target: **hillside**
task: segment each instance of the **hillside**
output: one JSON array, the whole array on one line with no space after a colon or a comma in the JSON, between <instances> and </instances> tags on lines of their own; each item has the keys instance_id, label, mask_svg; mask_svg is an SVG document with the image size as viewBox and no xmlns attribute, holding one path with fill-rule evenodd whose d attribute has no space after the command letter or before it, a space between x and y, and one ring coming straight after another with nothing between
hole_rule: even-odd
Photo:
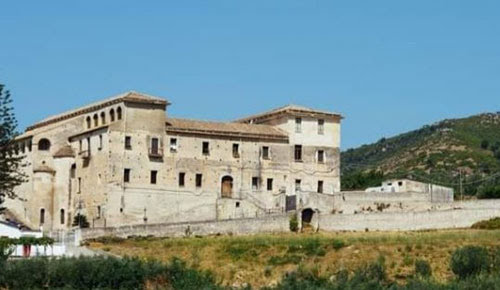
<instances>
[{"instance_id":1,"label":"hillside","mask_svg":"<svg viewBox=\"0 0 500 290\"><path fill-rule=\"evenodd\" d=\"M484 186L485 182L496 182L494 176L500 172L500 113L486 113L465 118L445 120L413 131L389 138L383 138L375 143L348 150L341 154L343 189L359 189L363 187L377 185L382 179L394 177L409 177L415 180L432 182L454 187L459 190L460 170L463 174L464 194L475 195L479 185Z\"/></svg>"}]
</instances>

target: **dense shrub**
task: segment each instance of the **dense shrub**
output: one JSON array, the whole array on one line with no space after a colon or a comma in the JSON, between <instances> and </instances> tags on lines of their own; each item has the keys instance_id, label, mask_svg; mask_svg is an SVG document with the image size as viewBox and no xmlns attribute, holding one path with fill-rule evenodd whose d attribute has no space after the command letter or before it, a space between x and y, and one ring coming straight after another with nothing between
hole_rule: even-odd
<instances>
[{"instance_id":1,"label":"dense shrub","mask_svg":"<svg viewBox=\"0 0 500 290\"><path fill-rule=\"evenodd\" d=\"M477 197L480 199L495 199L500 198L500 185L488 185L480 188L478 191Z\"/></svg>"},{"instance_id":2,"label":"dense shrub","mask_svg":"<svg viewBox=\"0 0 500 290\"><path fill-rule=\"evenodd\" d=\"M299 231L298 230L298 224L297 215L295 214L291 216L289 221L289 225L290 231L295 232Z\"/></svg>"},{"instance_id":3,"label":"dense shrub","mask_svg":"<svg viewBox=\"0 0 500 290\"><path fill-rule=\"evenodd\" d=\"M39 289L43 288L86 289L143 289L146 283L154 288L195 289L217 289L218 287L211 275L205 272L200 272L189 268L179 260L174 260L169 264L164 264L157 262L145 262L138 259L128 258L123 259L96 257L82 257L78 258L45 259L41 258L8 261L0 269L0 288L15 289Z\"/></svg>"},{"instance_id":4,"label":"dense shrub","mask_svg":"<svg viewBox=\"0 0 500 290\"><path fill-rule=\"evenodd\" d=\"M79 214L75 215L73 221L72 226L77 226L81 228L88 228L90 225L88 221L86 216L82 214L78 213Z\"/></svg>"},{"instance_id":5,"label":"dense shrub","mask_svg":"<svg viewBox=\"0 0 500 290\"><path fill-rule=\"evenodd\" d=\"M346 244L344 241L343 241L339 239L334 239L332 242L332 246L334 250L339 250L347 245Z\"/></svg>"},{"instance_id":6,"label":"dense shrub","mask_svg":"<svg viewBox=\"0 0 500 290\"><path fill-rule=\"evenodd\" d=\"M485 248L481 247L473 246L467 246L456 250L452 255L450 263L450 267L453 272L457 277L461 279L476 275L482 272L488 271L490 264L490 258L488 252Z\"/></svg>"},{"instance_id":7,"label":"dense shrub","mask_svg":"<svg viewBox=\"0 0 500 290\"><path fill-rule=\"evenodd\" d=\"M473 225L472 226L473 229L486 229L491 230L496 229L500 229L500 218L497 217L486 221L482 221L478 222Z\"/></svg>"},{"instance_id":8,"label":"dense shrub","mask_svg":"<svg viewBox=\"0 0 500 290\"><path fill-rule=\"evenodd\" d=\"M427 278L432 276L432 270L430 265L427 261L423 260L417 260L415 263L415 274L420 277Z\"/></svg>"}]
</instances>

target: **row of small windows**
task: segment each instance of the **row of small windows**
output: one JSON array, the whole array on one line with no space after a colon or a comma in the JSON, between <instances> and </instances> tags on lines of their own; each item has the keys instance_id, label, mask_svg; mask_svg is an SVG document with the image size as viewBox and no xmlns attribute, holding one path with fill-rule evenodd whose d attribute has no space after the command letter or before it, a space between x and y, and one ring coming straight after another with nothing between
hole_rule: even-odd
<instances>
[{"instance_id":1,"label":"row of small windows","mask_svg":"<svg viewBox=\"0 0 500 290\"><path fill-rule=\"evenodd\" d=\"M252 190L256 191L261 189L261 177L252 177ZM186 172L180 172L178 176L178 186L182 188L186 185ZM195 188L201 188L203 184L203 174L197 173L195 176ZM123 183L129 183L131 180L131 168L124 168ZM158 171L152 170L150 173L150 184L157 184ZM266 191L273 191L274 179L272 178L267 178L266 183ZM317 187L317 193L323 193L323 187L324 183L322 180L318 180ZM301 191L301 183L302 183L300 179L295 179L295 191Z\"/></svg>"},{"instance_id":2,"label":"row of small windows","mask_svg":"<svg viewBox=\"0 0 500 290\"><path fill-rule=\"evenodd\" d=\"M318 135L324 135L324 127L325 123L324 119L318 119L317 122L317 131ZM302 118L299 117L295 119L295 132L298 133L302 133Z\"/></svg>"},{"instance_id":3,"label":"row of small windows","mask_svg":"<svg viewBox=\"0 0 500 290\"><path fill-rule=\"evenodd\" d=\"M297 162L303 162L303 150L302 145L294 145L294 160ZM160 154L159 142L159 138L151 138L150 153L156 154ZM271 159L270 148L269 146L262 146L260 153L262 159L267 160ZM316 157L317 163L325 163L326 155L325 151L320 149L321 150L317 150ZM238 143L232 143L232 156L235 158L240 158L240 147ZM206 156L210 155L210 143L207 141L202 141L202 154ZM170 138L170 151L174 153L177 152L177 138ZM125 136L125 149L132 150L132 136Z\"/></svg>"},{"instance_id":4,"label":"row of small windows","mask_svg":"<svg viewBox=\"0 0 500 290\"><path fill-rule=\"evenodd\" d=\"M104 125L107 124L107 119L106 114L105 112L101 112L99 116L96 112L91 119L91 117L87 115L86 122L86 126L89 130L92 126L96 127L100 125ZM116 110L116 116L115 114L115 110L113 107L109 112L109 120L110 122L114 122L116 120L121 120L122 118L122 110L119 106Z\"/></svg>"}]
</instances>

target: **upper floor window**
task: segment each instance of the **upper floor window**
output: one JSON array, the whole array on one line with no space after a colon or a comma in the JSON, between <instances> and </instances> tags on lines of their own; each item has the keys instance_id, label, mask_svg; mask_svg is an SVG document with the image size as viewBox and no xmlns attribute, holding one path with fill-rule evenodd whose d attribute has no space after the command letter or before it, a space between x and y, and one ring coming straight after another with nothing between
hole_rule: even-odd
<instances>
[{"instance_id":1,"label":"upper floor window","mask_svg":"<svg viewBox=\"0 0 500 290\"><path fill-rule=\"evenodd\" d=\"M98 116L97 114L94 114L93 118L94 122L94 126L97 127L99 125Z\"/></svg>"},{"instance_id":2,"label":"upper floor window","mask_svg":"<svg viewBox=\"0 0 500 290\"><path fill-rule=\"evenodd\" d=\"M295 182L295 191L297 192L301 191L301 181L300 179L296 179Z\"/></svg>"},{"instance_id":3,"label":"upper floor window","mask_svg":"<svg viewBox=\"0 0 500 290\"><path fill-rule=\"evenodd\" d=\"M131 140L131 136L125 136L125 149L130 150L132 149Z\"/></svg>"},{"instance_id":4,"label":"upper floor window","mask_svg":"<svg viewBox=\"0 0 500 290\"><path fill-rule=\"evenodd\" d=\"M296 162L302 161L302 145L295 145L294 152L294 158Z\"/></svg>"},{"instance_id":5,"label":"upper floor window","mask_svg":"<svg viewBox=\"0 0 500 290\"><path fill-rule=\"evenodd\" d=\"M157 175L158 171L152 170L150 173L150 183L152 184L156 184L157 182Z\"/></svg>"},{"instance_id":6,"label":"upper floor window","mask_svg":"<svg viewBox=\"0 0 500 290\"><path fill-rule=\"evenodd\" d=\"M324 182L321 180L319 180L317 186L317 192L319 193L323 193Z\"/></svg>"},{"instance_id":7,"label":"upper floor window","mask_svg":"<svg viewBox=\"0 0 500 290\"><path fill-rule=\"evenodd\" d=\"M60 209L60 224L63 225L65 224L65 211L64 209Z\"/></svg>"},{"instance_id":8,"label":"upper floor window","mask_svg":"<svg viewBox=\"0 0 500 290\"><path fill-rule=\"evenodd\" d=\"M126 183L130 182L130 175L131 169L127 168L124 169L124 174L123 181Z\"/></svg>"},{"instance_id":9,"label":"upper floor window","mask_svg":"<svg viewBox=\"0 0 500 290\"><path fill-rule=\"evenodd\" d=\"M196 178L195 183L196 181L196 187L198 188L202 187L202 174L196 174Z\"/></svg>"},{"instance_id":10,"label":"upper floor window","mask_svg":"<svg viewBox=\"0 0 500 290\"><path fill-rule=\"evenodd\" d=\"M40 210L40 225L43 225L45 222L45 209L43 208L41 209Z\"/></svg>"},{"instance_id":11,"label":"upper floor window","mask_svg":"<svg viewBox=\"0 0 500 290\"><path fill-rule=\"evenodd\" d=\"M179 179L178 181L179 187L184 187L185 185L185 174L184 172L180 172L179 175Z\"/></svg>"},{"instance_id":12,"label":"upper floor window","mask_svg":"<svg viewBox=\"0 0 500 290\"><path fill-rule=\"evenodd\" d=\"M76 176L76 164L72 164L70 171L70 176L71 178L75 178Z\"/></svg>"},{"instance_id":13,"label":"upper floor window","mask_svg":"<svg viewBox=\"0 0 500 290\"><path fill-rule=\"evenodd\" d=\"M114 122L115 120L115 113L114 109L111 109L109 113L110 115L110 122Z\"/></svg>"},{"instance_id":14,"label":"upper floor window","mask_svg":"<svg viewBox=\"0 0 500 290\"><path fill-rule=\"evenodd\" d=\"M204 155L208 155L210 154L209 143L210 142L206 142L206 141L202 143L202 154Z\"/></svg>"},{"instance_id":15,"label":"upper floor window","mask_svg":"<svg viewBox=\"0 0 500 290\"><path fill-rule=\"evenodd\" d=\"M252 177L252 189L254 190L258 190L260 187L260 181L259 177Z\"/></svg>"},{"instance_id":16,"label":"upper floor window","mask_svg":"<svg viewBox=\"0 0 500 290\"><path fill-rule=\"evenodd\" d=\"M302 131L302 118L296 118L295 121L295 132L297 133L301 133Z\"/></svg>"},{"instance_id":17,"label":"upper floor window","mask_svg":"<svg viewBox=\"0 0 500 290\"><path fill-rule=\"evenodd\" d=\"M262 149L262 158L266 160L270 159L270 150L268 146L263 146Z\"/></svg>"},{"instance_id":18,"label":"upper floor window","mask_svg":"<svg viewBox=\"0 0 500 290\"><path fill-rule=\"evenodd\" d=\"M99 145L98 150L102 150L103 144L103 137L101 133L99 136Z\"/></svg>"},{"instance_id":19,"label":"upper floor window","mask_svg":"<svg viewBox=\"0 0 500 290\"><path fill-rule=\"evenodd\" d=\"M106 124L106 117L104 112L101 112L100 116L101 118L101 123L102 125Z\"/></svg>"},{"instance_id":20,"label":"upper floor window","mask_svg":"<svg viewBox=\"0 0 500 290\"><path fill-rule=\"evenodd\" d=\"M267 189L268 191L272 191L273 189L273 180L272 178L268 178L267 181Z\"/></svg>"},{"instance_id":21,"label":"upper floor window","mask_svg":"<svg viewBox=\"0 0 500 290\"><path fill-rule=\"evenodd\" d=\"M324 123L325 123L323 119L319 119L318 122L318 133L319 135L323 135L324 133Z\"/></svg>"},{"instance_id":22,"label":"upper floor window","mask_svg":"<svg viewBox=\"0 0 500 290\"><path fill-rule=\"evenodd\" d=\"M38 150L41 151L46 151L50 150L51 144L49 140L44 138L40 140L39 139L38 146Z\"/></svg>"},{"instance_id":23,"label":"upper floor window","mask_svg":"<svg viewBox=\"0 0 500 290\"><path fill-rule=\"evenodd\" d=\"M324 163L325 159L325 151L323 150L318 150L317 155L317 159L318 163Z\"/></svg>"},{"instance_id":24,"label":"upper floor window","mask_svg":"<svg viewBox=\"0 0 500 290\"><path fill-rule=\"evenodd\" d=\"M171 138L170 141L170 151L173 152L177 152L177 139L175 138Z\"/></svg>"},{"instance_id":25,"label":"upper floor window","mask_svg":"<svg viewBox=\"0 0 500 290\"><path fill-rule=\"evenodd\" d=\"M117 110L117 119L120 120L122 119L122 111L121 107L118 107Z\"/></svg>"},{"instance_id":26,"label":"upper floor window","mask_svg":"<svg viewBox=\"0 0 500 290\"><path fill-rule=\"evenodd\" d=\"M150 151L152 155L158 155L160 154L160 150L159 139L155 137L153 138L151 138Z\"/></svg>"},{"instance_id":27,"label":"upper floor window","mask_svg":"<svg viewBox=\"0 0 500 290\"><path fill-rule=\"evenodd\" d=\"M86 125L87 129L90 129L91 127L91 119L89 115L86 119Z\"/></svg>"},{"instance_id":28,"label":"upper floor window","mask_svg":"<svg viewBox=\"0 0 500 290\"><path fill-rule=\"evenodd\" d=\"M232 153L234 158L238 158L240 157L239 148L239 144L235 143L234 142L232 149Z\"/></svg>"}]
</instances>

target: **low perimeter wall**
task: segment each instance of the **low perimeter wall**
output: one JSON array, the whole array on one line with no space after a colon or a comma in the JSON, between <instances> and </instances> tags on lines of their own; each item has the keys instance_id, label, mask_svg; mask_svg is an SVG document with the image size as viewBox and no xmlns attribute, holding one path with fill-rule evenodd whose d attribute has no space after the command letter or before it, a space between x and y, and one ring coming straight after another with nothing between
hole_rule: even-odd
<instances>
[{"instance_id":1,"label":"low perimeter wall","mask_svg":"<svg viewBox=\"0 0 500 290\"><path fill-rule=\"evenodd\" d=\"M77 239L82 240L95 238L105 236L115 236L125 238L129 236L146 236L169 237L175 237L217 235L217 234L226 235L231 234L238 235L264 233L277 233L289 231L289 220L288 216L270 216L269 217L218 221L194 222L188 223L166 224L142 225L138 225L108 228L103 228L83 229L76 232Z\"/></svg>"},{"instance_id":2,"label":"low perimeter wall","mask_svg":"<svg viewBox=\"0 0 500 290\"><path fill-rule=\"evenodd\" d=\"M435 229L466 228L471 226L476 222L500 216L500 200L489 201L455 202L446 209L415 212L400 212L349 214L320 214L316 221L321 231L405 231ZM82 240L106 236L126 237L135 235L142 236L174 237L215 235L220 234L224 235L231 234L238 235L264 233L277 233L289 231L289 217L284 215L258 218L218 221L195 222L189 223L147 225L139 225L110 228L83 229L76 232L77 240Z\"/></svg>"}]
</instances>

